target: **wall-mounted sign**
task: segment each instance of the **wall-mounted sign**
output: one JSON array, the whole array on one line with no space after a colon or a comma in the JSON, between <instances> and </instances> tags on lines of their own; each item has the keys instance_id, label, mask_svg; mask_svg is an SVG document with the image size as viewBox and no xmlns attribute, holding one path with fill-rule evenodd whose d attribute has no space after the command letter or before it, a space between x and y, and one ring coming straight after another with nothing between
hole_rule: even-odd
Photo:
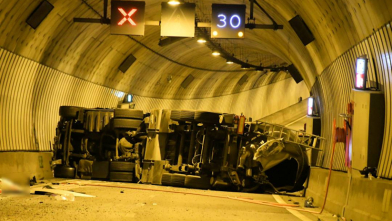
<instances>
[{"instance_id":1,"label":"wall-mounted sign","mask_svg":"<svg viewBox=\"0 0 392 221\"><path fill-rule=\"evenodd\" d=\"M211 38L244 38L245 26L245 19L246 5L239 5L217 4L212 4L212 9L211 32Z\"/></svg>"},{"instance_id":2,"label":"wall-mounted sign","mask_svg":"<svg viewBox=\"0 0 392 221\"><path fill-rule=\"evenodd\" d=\"M368 59L365 57L360 57L356 59L355 77L355 88L358 89L366 89L367 74L368 64Z\"/></svg>"},{"instance_id":3,"label":"wall-mounted sign","mask_svg":"<svg viewBox=\"0 0 392 221\"><path fill-rule=\"evenodd\" d=\"M111 24L110 26L111 34L134 35L144 35L145 25L144 15L145 11L145 2L141 1L111 1Z\"/></svg>"},{"instance_id":4,"label":"wall-mounted sign","mask_svg":"<svg viewBox=\"0 0 392 221\"><path fill-rule=\"evenodd\" d=\"M172 5L165 2L160 3L162 7L161 16L161 36L180 37L194 37L195 29L195 9L196 5L193 3L184 3L176 5Z\"/></svg>"},{"instance_id":5,"label":"wall-mounted sign","mask_svg":"<svg viewBox=\"0 0 392 221\"><path fill-rule=\"evenodd\" d=\"M127 94L124 98L123 104L124 103L132 103L133 101L133 95L131 94Z\"/></svg>"},{"instance_id":6,"label":"wall-mounted sign","mask_svg":"<svg viewBox=\"0 0 392 221\"><path fill-rule=\"evenodd\" d=\"M309 97L308 100L308 107L307 114L308 116L312 116L313 115L313 111L314 101L313 97Z\"/></svg>"}]
</instances>

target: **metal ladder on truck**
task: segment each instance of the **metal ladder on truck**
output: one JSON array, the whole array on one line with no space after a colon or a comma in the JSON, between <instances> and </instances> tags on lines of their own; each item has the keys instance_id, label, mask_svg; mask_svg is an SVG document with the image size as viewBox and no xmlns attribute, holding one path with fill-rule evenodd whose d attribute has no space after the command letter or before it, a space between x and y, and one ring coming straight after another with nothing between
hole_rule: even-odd
<instances>
[{"instance_id":1,"label":"metal ladder on truck","mask_svg":"<svg viewBox=\"0 0 392 221\"><path fill-rule=\"evenodd\" d=\"M293 143L304 146L307 148L314 149L320 151L323 149L319 149L321 141L326 140L323 137L301 131L294 130L278 124L274 124L260 121L256 121L256 126L255 131L259 131L261 134L271 138L278 139L283 139L284 142L288 142Z\"/></svg>"}]
</instances>

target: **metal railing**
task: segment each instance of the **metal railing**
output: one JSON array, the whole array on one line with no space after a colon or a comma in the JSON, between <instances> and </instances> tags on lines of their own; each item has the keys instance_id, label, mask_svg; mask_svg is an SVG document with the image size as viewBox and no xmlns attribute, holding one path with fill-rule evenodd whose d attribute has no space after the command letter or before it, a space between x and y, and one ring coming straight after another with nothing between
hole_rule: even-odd
<instances>
[{"instance_id":1,"label":"metal railing","mask_svg":"<svg viewBox=\"0 0 392 221\"><path fill-rule=\"evenodd\" d=\"M278 124L274 124L260 121L256 121L255 131L257 131L261 134L275 139L283 139L284 142L288 142L298 144L306 147L307 148L315 149L321 151L323 151L317 147L319 147L321 141L326 140L323 137L301 131L296 130L288 128L284 126Z\"/></svg>"}]
</instances>

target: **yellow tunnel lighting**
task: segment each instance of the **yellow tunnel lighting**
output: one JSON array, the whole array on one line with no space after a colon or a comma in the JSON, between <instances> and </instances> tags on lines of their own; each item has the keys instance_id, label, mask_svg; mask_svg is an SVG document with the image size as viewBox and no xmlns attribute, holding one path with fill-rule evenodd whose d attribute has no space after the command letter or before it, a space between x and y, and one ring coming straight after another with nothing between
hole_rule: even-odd
<instances>
[{"instance_id":1,"label":"yellow tunnel lighting","mask_svg":"<svg viewBox=\"0 0 392 221\"><path fill-rule=\"evenodd\" d=\"M176 0L170 0L168 3L168 4L173 5L179 5L180 3L180 1Z\"/></svg>"},{"instance_id":2,"label":"yellow tunnel lighting","mask_svg":"<svg viewBox=\"0 0 392 221\"><path fill-rule=\"evenodd\" d=\"M220 54L220 52L216 50L215 49L212 53L213 56L219 56Z\"/></svg>"},{"instance_id":3,"label":"yellow tunnel lighting","mask_svg":"<svg viewBox=\"0 0 392 221\"><path fill-rule=\"evenodd\" d=\"M198 44L199 43L206 43L206 40L204 38L200 37L197 39Z\"/></svg>"}]
</instances>

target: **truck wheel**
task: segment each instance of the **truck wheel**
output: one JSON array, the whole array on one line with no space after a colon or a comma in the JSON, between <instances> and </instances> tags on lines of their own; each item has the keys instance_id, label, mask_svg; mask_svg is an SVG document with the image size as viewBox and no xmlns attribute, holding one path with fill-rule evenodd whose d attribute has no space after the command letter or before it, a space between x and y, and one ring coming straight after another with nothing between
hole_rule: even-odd
<instances>
[{"instance_id":1,"label":"truck wheel","mask_svg":"<svg viewBox=\"0 0 392 221\"><path fill-rule=\"evenodd\" d=\"M111 181L128 182L133 182L133 173L131 172L110 172L109 179Z\"/></svg>"},{"instance_id":2,"label":"truck wheel","mask_svg":"<svg viewBox=\"0 0 392 221\"><path fill-rule=\"evenodd\" d=\"M195 111L189 110L172 110L171 113L171 119L177 121L194 121L195 119Z\"/></svg>"},{"instance_id":3,"label":"truck wheel","mask_svg":"<svg viewBox=\"0 0 392 221\"><path fill-rule=\"evenodd\" d=\"M185 179L186 175L181 174L177 174L165 173L162 176L162 185L171 186L180 187L184 187L185 185Z\"/></svg>"},{"instance_id":4,"label":"truck wheel","mask_svg":"<svg viewBox=\"0 0 392 221\"><path fill-rule=\"evenodd\" d=\"M204 189L210 189L211 187L210 183L210 179L209 177L205 177L197 176L187 175L185 179L185 187L191 188Z\"/></svg>"},{"instance_id":5,"label":"truck wheel","mask_svg":"<svg viewBox=\"0 0 392 221\"><path fill-rule=\"evenodd\" d=\"M54 177L59 178L75 178L75 168L69 166L63 165L57 165L54 169Z\"/></svg>"},{"instance_id":6,"label":"truck wheel","mask_svg":"<svg viewBox=\"0 0 392 221\"><path fill-rule=\"evenodd\" d=\"M78 118L78 114L83 111L83 109L82 107L72 106L60 106L59 113L60 116L64 118L70 119L74 119Z\"/></svg>"},{"instance_id":7,"label":"truck wheel","mask_svg":"<svg viewBox=\"0 0 392 221\"><path fill-rule=\"evenodd\" d=\"M123 118L134 119L138 119L142 120L144 115L142 110L126 109L115 109L114 112L114 118Z\"/></svg>"},{"instance_id":8,"label":"truck wheel","mask_svg":"<svg viewBox=\"0 0 392 221\"><path fill-rule=\"evenodd\" d=\"M109 161L94 161L93 166L92 175L92 179L104 179L104 180L108 179L109 173Z\"/></svg>"},{"instance_id":9,"label":"truck wheel","mask_svg":"<svg viewBox=\"0 0 392 221\"><path fill-rule=\"evenodd\" d=\"M135 163L129 162L125 162L114 161L110 162L110 171L116 171L129 172L133 172L135 167Z\"/></svg>"},{"instance_id":10,"label":"truck wheel","mask_svg":"<svg viewBox=\"0 0 392 221\"><path fill-rule=\"evenodd\" d=\"M220 122L220 115L222 115L222 113L211 112L197 111L195 114L195 121L203 123L212 124L219 124Z\"/></svg>"},{"instance_id":11,"label":"truck wheel","mask_svg":"<svg viewBox=\"0 0 392 221\"><path fill-rule=\"evenodd\" d=\"M113 128L118 129L123 129L121 128L128 129L135 129L139 128L142 122L142 120L129 119L115 118L114 117L112 124L113 122Z\"/></svg>"}]
</instances>

